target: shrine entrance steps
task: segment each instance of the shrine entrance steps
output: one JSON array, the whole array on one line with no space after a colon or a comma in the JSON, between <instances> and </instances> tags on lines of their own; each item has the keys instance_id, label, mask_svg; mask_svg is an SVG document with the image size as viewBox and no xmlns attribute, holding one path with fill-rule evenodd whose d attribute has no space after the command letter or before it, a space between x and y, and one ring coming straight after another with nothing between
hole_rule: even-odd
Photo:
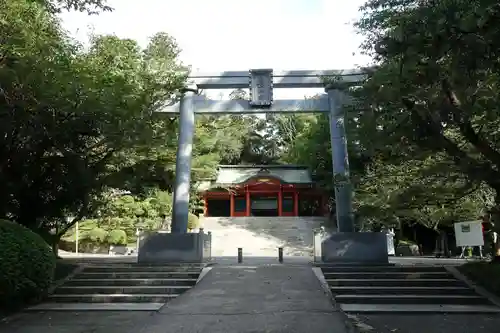
<instances>
[{"instance_id":1,"label":"shrine entrance steps","mask_svg":"<svg viewBox=\"0 0 500 333\"><path fill-rule=\"evenodd\" d=\"M130 310L147 311L158 310L166 303L194 287L205 265L196 263L192 264L142 265L131 263L94 263L83 265L82 269L53 291L45 303L40 304L28 309L33 311L46 310L63 310L72 311L95 310Z\"/></svg>"},{"instance_id":2,"label":"shrine entrance steps","mask_svg":"<svg viewBox=\"0 0 500 333\"><path fill-rule=\"evenodd\" d=\"M344 312L353 314L374 313L500 313L500 307L495 306L489 299L478 294L463 281L458 278L447 268L440 266L412 266L378 265L367 266L357 265L340 265L318 264L316 270L320 270L324 278L322 283L326 284L336 302Z\"/></svg>"},{"instance_id":3,"label":"shrine entrance steps","mask_svg":"<svg viewBox=\"0 0 500 333\"><path fill-rule=\"evenodd\" d=\"M321 217L205 217L201 219L201 224L205 231L212 233L212 257L230 257L237 256L238 248L242 248L244 257L261 257L276 258L278 248L282 246L285 257L307 257L312 260L313 254L313 249L314 229L318 229L327 222L327 218Z\"/></svg>"}]
</instances>

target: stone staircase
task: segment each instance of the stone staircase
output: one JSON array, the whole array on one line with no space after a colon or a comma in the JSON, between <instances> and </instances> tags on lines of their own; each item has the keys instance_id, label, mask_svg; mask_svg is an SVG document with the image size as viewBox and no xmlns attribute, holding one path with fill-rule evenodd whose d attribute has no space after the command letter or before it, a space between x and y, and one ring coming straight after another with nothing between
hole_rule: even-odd
<instances>
[{"instance_id":1,"label":"stone staircase","mask_svg":"<svg viewBox=\"0 0 500 333\"><path fill-rule=\"evenodd\" d=\"M136 264L111 264L89 264L63 284L55 289L46 302L32 308L32 310L156 310L169 301L192 288L196 283L205 264L140 265Z\"/></svg>"},{"instance_id":2,"label":"stone staircase","mask_svg":"<svg viewBox=\"0 0 500 333\"><path fill-rule=\"evenodd\" d=\"M320 264L319 266L335 300L342 310L348 313L448 313L500 313L500 308L495 306L486 298L478 294L465 283L457 278L442 266L404 266L376 265L372 266L350 265L336 265Z\"/></svg>"},{"instance_id":3,"label":"stone staircase","mask_svg":"<svg viewBox=\"0 0 500 333\"><path fill-rule=\"evenodd\" d=\"M243 248L243 256L249 256L276 257L278 247L284 247L284 256L303 256L312 257L313 253L313 246L314 230L320 227L326 222L326 218L322 217L205 217L201 219L201 224L205 231L212 233L212 257L229 256L236 256L238 247Z\"/></svg>"}]
</instances>

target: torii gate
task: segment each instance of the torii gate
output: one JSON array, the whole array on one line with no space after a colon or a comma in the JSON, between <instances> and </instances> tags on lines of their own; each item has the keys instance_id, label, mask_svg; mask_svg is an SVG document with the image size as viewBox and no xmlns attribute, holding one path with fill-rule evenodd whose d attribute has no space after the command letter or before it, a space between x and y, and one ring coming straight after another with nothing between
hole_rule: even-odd
<instances>
[{"instance_id":1,"label":"torii gate","mask_svg":"<svg viewBox=\"0 0 500 333\"><path fill-rule=\"evenodd\" d=\"M214 73L200 73L189 76L187 86L183 89L180 102L158 111L164 113L180 114L177 158L176 159L176 173L173 202L172 233L186 233L188 224L189 196L193 139L195 128L195 114L239 114L272 113L303 113L312 112L329 113L335 193L338 232L354 232L354 220L352 208L352 187L350 181L346 134L344 125L343 94L333 85L325 83L333 80L339 83L356 84L363 81L366 75L362 70L333 70L315 71L299 70L275 72L271 69L253 69L249 71L233 71ZM273 88L325 88L326 94L314 99L273 100ZM237 89L240 88L250 88L250 100L212 100L197 94L202 89Z\"/></svg>"}]
</instances>

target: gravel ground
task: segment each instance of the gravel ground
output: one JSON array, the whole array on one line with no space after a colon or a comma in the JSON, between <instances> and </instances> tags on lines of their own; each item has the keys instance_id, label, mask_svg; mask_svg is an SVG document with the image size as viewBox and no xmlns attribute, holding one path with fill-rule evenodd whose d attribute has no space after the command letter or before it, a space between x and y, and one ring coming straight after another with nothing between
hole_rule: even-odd
<instances>
[{"instance_id":1,"label":"gravel ground","mask_svg":"<svg viewBox=\"0 0 500 333\"><path fill-rule=\"evenodd\" d=\"M428 314L412 315L390 314L382 315L365 315L349 316L356 322L357 322L361 332L378 333L485 333L500 332L500 315L488 314Z\"/></svg>"}]
</instances>

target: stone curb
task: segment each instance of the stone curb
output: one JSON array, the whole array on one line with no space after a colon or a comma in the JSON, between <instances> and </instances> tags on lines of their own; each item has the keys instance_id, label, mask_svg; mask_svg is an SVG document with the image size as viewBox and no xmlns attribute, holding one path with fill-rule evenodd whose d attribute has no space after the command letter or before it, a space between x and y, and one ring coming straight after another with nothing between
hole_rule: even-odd
<instances>
[{"instance_id":1,"label":"stone curb","mask_svg":"<svg viewBox=\"0 0 500 333\"><path fill-rule=\"evenodd\" d=\"M173 301L185 295L189 295L189 294L196 286L212 269L214 265L208 264L202 270L195 284L188 290L172 300ZM169 302L166 302L154 312L159 313L168 306Z\"/></svg>"},{"instance_id":2,"label":"stone curb","mask_svg":"<svg viewBox=\"0 0 500 333\"><path fill-rule=\"evenodd\" d=\"M341 313L345 317L344 324L346 329L346 333L363 333L371 331L372 328L364 328L365 325L357 321L355 316L351 316L344 312L336 302L334 297L326 280L322 272L321 268L317 267L312 267L313 272L317 278L324 292L329 298L335 310Z\"/></svg>"},{"instance_id":3,"label":"stone curb","mask_svg":"<svg viewBox=\"0 0 500 333\"><path fill-rule=\"evenodd\" d=\"M463 281L466 285L472 289L478 294L488 299L492 303L496 306L500 307L500 298L482 287L478 285L471 280L462 273L454 266L444 266L445 269L450 273L457 279Z\"/></svg>"},{"instance_id":4,"label":"stone curb","mask_svg":"<svg viewBox=\"0 0 500 333\"><path fill-rule=\"evenodd\" d=\"M211 266L207 266L209 267L204 267L201 272L197 280L195 286L194 284L193 288L211 271L213 267Z\"/></svg>"}]
</instances>

